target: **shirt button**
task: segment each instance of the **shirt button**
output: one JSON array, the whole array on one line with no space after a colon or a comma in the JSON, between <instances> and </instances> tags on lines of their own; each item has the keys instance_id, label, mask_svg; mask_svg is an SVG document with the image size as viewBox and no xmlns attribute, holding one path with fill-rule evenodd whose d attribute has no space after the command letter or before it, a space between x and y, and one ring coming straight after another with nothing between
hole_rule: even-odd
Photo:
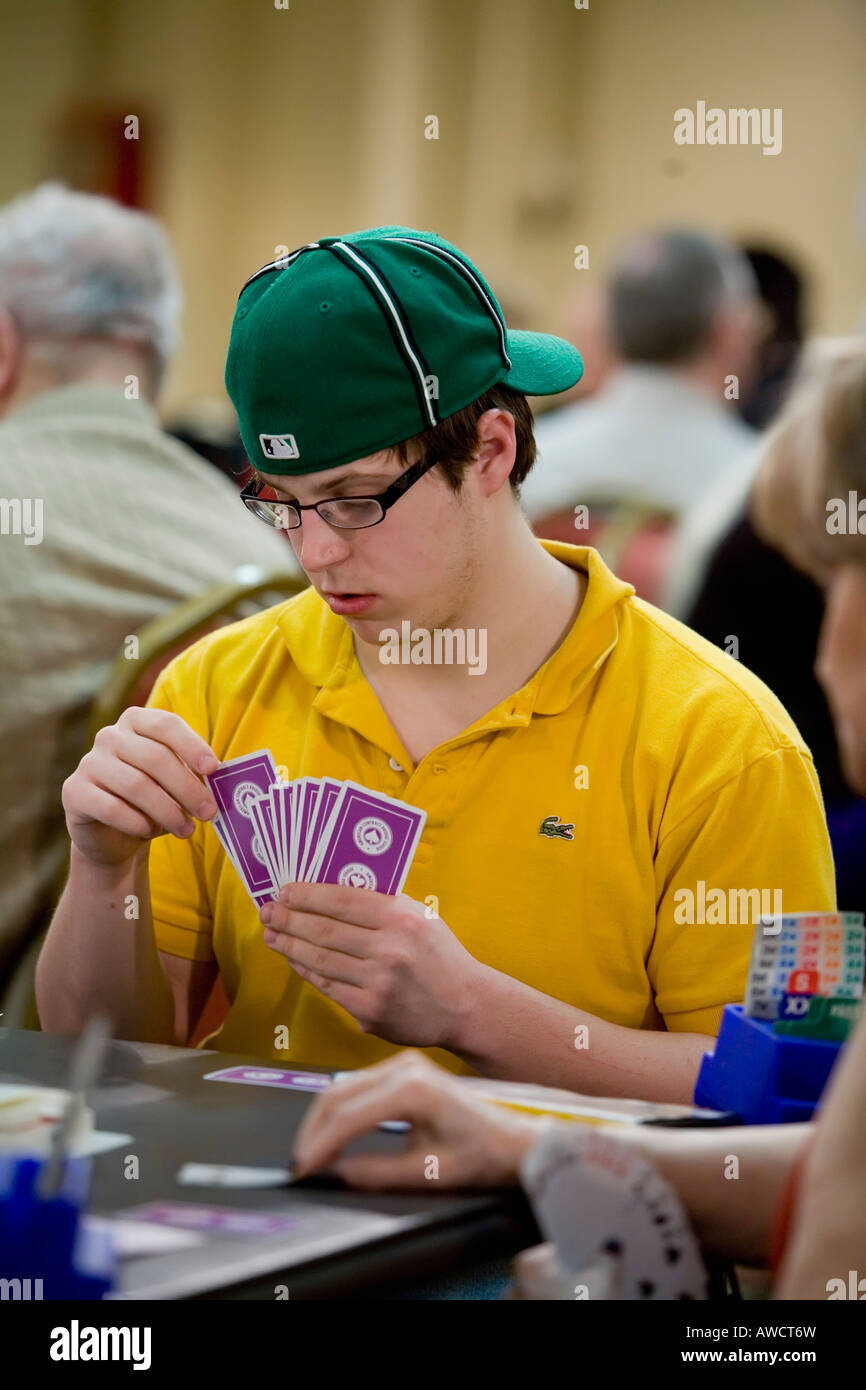
<instances>
[{"instance_id":1,"label":"shirt button","mask_svg":"<svg viewBox=\"0 0 866 1390\"><path fill-rule=\"evenodd\" d=\"M394 757L389 757L389 765L391 769L397 772L402 772L403 770L402 766L397 761Z\"/></svg>"}]
</instances>

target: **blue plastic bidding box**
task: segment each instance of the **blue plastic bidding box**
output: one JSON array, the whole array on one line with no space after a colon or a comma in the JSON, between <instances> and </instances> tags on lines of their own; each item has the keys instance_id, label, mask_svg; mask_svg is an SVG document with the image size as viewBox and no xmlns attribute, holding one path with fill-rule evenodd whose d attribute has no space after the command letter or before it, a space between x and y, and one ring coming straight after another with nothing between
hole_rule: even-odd
<instances>
[{"instance_id":1,"label":"blue plastic bidding box","mask_svg":"<svg viewBox=\"0 0 866 1390\"><path fill-rule=\"evenodd\" d=\"M101 1299L111 1287L116 1275L116 1260L109 1233L100 1228L83 1225L81 1218L90 1188L91 1160L83 1158L66 1158L59 1190L47 1199L39 1195L38 1182L45 1160L6 1154L0 1157L0 1274L15 1291L12 1298L66 1300Z\"/></svg>"},{"instance_id":2,"label":"blue plastic bidding box","mask_svg":"<svg viewBox=\"0 0 866 1390\"><path fill-rule=\"evenodd\" d=\"M704 1056L694 1095L695 1106L735 1112L745 1124L797 1122L810 1119L843 1046L840 1042L797 1038L772 1032L774 1023L745 1016L742 1005L725 1005L715 1051Z\"/></svg>"}]
</instances>

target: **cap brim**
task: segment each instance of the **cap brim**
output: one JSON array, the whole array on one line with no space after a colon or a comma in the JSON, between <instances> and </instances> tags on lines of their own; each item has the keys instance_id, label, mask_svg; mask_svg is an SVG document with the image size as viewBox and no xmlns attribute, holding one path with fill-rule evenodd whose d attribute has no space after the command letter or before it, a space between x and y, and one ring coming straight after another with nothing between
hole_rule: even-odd
<instances>
[{"instance_id":1,"label":"cap brim","mask_svg":"<svg viewBox=\"0 0 866 1390\"><path fill-rule=\"evenodd\" d=\"M565 391L577 383L583 374L583 361L579 352L570 342L552 335L521 330L509 330L507 334L507 351L512 363L511 368L502 380L502 384L526 395L547 395Z\"/></svg>"}]
</instances>

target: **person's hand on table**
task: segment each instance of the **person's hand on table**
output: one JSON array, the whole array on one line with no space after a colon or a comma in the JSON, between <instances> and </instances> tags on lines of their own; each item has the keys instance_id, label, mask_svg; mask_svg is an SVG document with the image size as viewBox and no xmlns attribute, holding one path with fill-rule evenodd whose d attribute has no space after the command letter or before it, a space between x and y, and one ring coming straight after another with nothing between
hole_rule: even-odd
<instances>
[{"instance_id":1,"label":"person's hand on table","mask_svg":"<svg viewBox=\"0 0 866 1390\"><path fill-rule=\"evenodd\" d=\"M440 1046L453 1051L463 1018L471 1012L476 995L475 984L486 968L467 951L439 916L429 916L423 904L403 894L392 896L362 888L314 883L292 883L281 889L278 901L266 903L260 911L266 945L283 955L298 975L353 1016L363 1030L404 1046Z\"/></svg>"},{"instance_id":2,"label":"person's hand on table","mask_svg":"<svg viewBox=\"0 0 866 1390\"><path fill-rule=\"evenodd\" d=\"M210 820L218 808L201 775L215 771L220 763L206 742L180 717L168 711L135 706L125 710L115 724L98 731L93 746L62 786L62 799L69 835L76 850L86 859L99 865L117 866L134 857L151 840L167 832L186 839L194 832L194 819Z\"/></svg>"},{"instance_id":3,"label":"person's hand on table","mask_svg":"<svg viewBox=\"0 0 866 1390\"><path fill-rule=\"evenodd\" d=\"M334 1083L311 1104L296 1138L292 1160L294 1175L301 1177L323 1169L337 1172L350 1185L367 1189L420 1188L435 1180L441 1187L498 1187L517 1184L522 1157L536 1141L545 1123L469 1095L454 1077L419 1053L403 1053ZM371 1154L340 1158L345 1146L386 1120L407 1120L411 1125L404 1153L393 1155ZM431 1157L437 1160L438 1177L431 1176Z\"/></svg>"}]
</instances>

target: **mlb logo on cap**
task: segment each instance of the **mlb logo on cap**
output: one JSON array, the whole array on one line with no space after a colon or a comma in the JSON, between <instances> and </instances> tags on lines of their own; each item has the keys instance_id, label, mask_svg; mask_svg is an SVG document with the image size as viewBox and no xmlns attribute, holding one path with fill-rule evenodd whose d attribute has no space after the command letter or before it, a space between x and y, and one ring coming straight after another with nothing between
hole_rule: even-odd
<instances>
[{"instance_id":1,"label":"mlb logo on cap","mask_svg":"<svg viewBox=\"0 0 866 1390\"><path fill-rule=\"evenodd\" d=\"M293 434L277 435L260 434L259 439L264 453L272 458L287 459L298 458L300 454Z\"/></svg>"}]
</instances>

